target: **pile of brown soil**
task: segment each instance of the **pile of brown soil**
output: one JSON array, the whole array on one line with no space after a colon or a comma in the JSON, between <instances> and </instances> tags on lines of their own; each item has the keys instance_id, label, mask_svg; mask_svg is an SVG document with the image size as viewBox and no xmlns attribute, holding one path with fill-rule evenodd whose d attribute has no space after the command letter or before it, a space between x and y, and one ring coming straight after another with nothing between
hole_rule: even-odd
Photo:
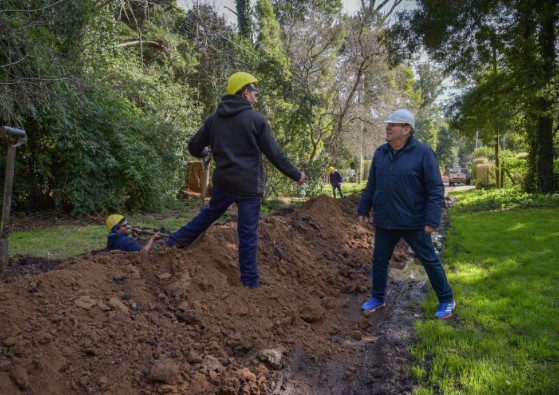
<instances>
[{"instance_id":1,"label":"pile of brown soil","mask_svg":"<svg viewBox=\"0 0 559 395\"><path fill-rule=\"evenodd\" d=\"M0 394L6 394L278 394L334 394L411 393L414 384L408 372L412 322L423 315L418 303L424 298L424 283L413 279L390 280L387 308L369 319L360 314L360 304L368 298L370 263L374 228L357 222L356 213L357 197L336 200L321 196L284 215L272 215L260 219L258 259L262 287L248 290L239 284L236 223L210 227L203 242L187 250L159 246L147 257L139 253L110 252L86 255L63 261L49 271L6 270L0 283ZM405 245L400 245L395 256L395 266L402 267L410 258Z\"/></svg>"}]
</instances>

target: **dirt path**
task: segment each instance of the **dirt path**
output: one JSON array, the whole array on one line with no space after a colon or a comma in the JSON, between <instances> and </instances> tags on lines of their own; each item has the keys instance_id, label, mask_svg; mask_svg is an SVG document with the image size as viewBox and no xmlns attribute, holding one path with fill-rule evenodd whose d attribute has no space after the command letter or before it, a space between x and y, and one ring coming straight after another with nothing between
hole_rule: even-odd
<instances>
[{"instance_id":1,"label":"dirt path","mask_svg":"<svg viewBox=\"0 0 559 395\"><path fill-rule=\"evenodd\" d=\"M258 256L262 287L253 291L241 287L238 280L236 227L234 223L211 227L203 243L190 250L158 248L147 259L136 253L113 252L81 256L52 265L34 262L22 267L11 267L0 280L0 394L249 394L411 394L414 383L408 372L410 364L408 349L413 342L412 331L414 320L423 319L420 303L425 297L425 281L408 276L416 270L405 246L399 246L393 264L387 307L372 318L362 317L359 305L368 298L373 229L355 221L357 197L335 200L321 195L297 209L261 219L259 228L260 240Z\"/></svg>"}]
</instances>

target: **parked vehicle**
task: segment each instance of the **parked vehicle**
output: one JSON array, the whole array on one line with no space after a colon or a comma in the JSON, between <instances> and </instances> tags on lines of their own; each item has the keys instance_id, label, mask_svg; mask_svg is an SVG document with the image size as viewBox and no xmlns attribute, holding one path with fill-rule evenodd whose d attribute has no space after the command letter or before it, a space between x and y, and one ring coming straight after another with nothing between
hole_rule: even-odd
<instances>
[{"instance_id":1,"label":"parked vehicle","mask_svg":"<svg viewBox=\"0 0 559 395\"><path fill-rule=\"evenodd\" d=\"M449 172L449 178L448 180L449 186L454 186L452 185L457 184L462 183L466 185L470 185L471 177L472 177L470 173L467 168L459 168L455 169L451 169Z\"/></svg>"}]
</instances>

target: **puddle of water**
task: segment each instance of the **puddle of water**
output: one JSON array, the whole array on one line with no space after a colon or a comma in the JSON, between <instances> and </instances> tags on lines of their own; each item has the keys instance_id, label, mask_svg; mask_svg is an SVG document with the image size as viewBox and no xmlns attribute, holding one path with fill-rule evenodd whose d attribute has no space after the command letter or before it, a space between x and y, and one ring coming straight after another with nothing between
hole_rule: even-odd
<instances>
[{"instance_id":1,"label":"puddle of water","mask_svg":"<svg viewBox=\"0 0 559 395\"><path fill-rule=\"evenodd\" d=\"M402 269L395 268L390 265L390 274L395 278L401 281L407 280L408 278L412 278L421 281L428 281L427 275L421 263L415 263L413 259L408 259Z\"/></svg>"}]
</instances>

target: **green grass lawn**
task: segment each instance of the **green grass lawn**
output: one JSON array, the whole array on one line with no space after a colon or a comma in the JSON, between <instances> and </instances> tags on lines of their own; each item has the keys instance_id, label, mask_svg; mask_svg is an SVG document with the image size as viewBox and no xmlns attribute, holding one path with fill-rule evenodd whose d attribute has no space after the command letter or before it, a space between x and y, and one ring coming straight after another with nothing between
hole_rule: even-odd
<instances>
[{"instance_id":1,"label":"green grass lawn","mask_svg":"<svg viewBox=\"0 0 559 395\"><path fill-rule=\"evenodd\" d=\"M361 194L362 190L366 185L366 180L361 183L343 182L341 186L342 192L346 195L357 194ZM328 196L332 197L332 186L328 183L322 187L321 193Z\"/></svg>"},{"instance_id":2,"label":"green grass lawn","mask_svg":"<svg viewBox=\"0 0 559 395\"><path fill-rule=\"evenodd\" d=\"M51 259L63 259L93 251L105 248L108 234L104 223L97 225L75 226L63 225L52 228L27 231L11 232L9 239L9 259L17 259L17 257L26 255ZM131 225L151 229L158 229L162 227L171 231L175 231L181 227L197 213L199 209L193 209L191 213L181 211L180 216L156 219L152 216L147 216L139 214L127 216Z\"/></svg>"},{"instance_id":3,"label":"green grass lawn","mask_svg":"<svg viewBox=\"0 0 559 395\"><path fill-rule=\"evenodd\" d=\"M417 325L419 342L411 351L418 360L413 372L422 385L419 394L559 394L559 220L557 208L534 208L530 209L484 212L452 213L443 260L447 268L449 280L453 288L457 305L454 318L448 321L428 320ZM435 296L432 292L425 304L427 317L434 313Z\"/></svg>"},{"instance_id":4,"label":"green grass lawn","mask_svg":"<svg viewBox=\"0 0 559 395\"><path fill-rule=\"evenodd\" d=\"M9 238L9 260L15 260L21 256L31 256L52 259L64 259L83 254L91 251L105 248L108 233L103 222L98 225L77 226L73 225L62 225L51 228L43 228L35 230L11 232ZM146 215L138 214L126 216L131 226L137 226L147 229L158 229L163 228L171 232L176 231L196 215L199 211L199 202L192 201L176 213L169 215ZM290 205L297 205L303 202L299 200L293 201L289 200L285 201L271 198L263 203L262 214L266 214ZM230 217L225 215L215 222L220 223L226 222Z\"/></svg>"}]
</instances>

